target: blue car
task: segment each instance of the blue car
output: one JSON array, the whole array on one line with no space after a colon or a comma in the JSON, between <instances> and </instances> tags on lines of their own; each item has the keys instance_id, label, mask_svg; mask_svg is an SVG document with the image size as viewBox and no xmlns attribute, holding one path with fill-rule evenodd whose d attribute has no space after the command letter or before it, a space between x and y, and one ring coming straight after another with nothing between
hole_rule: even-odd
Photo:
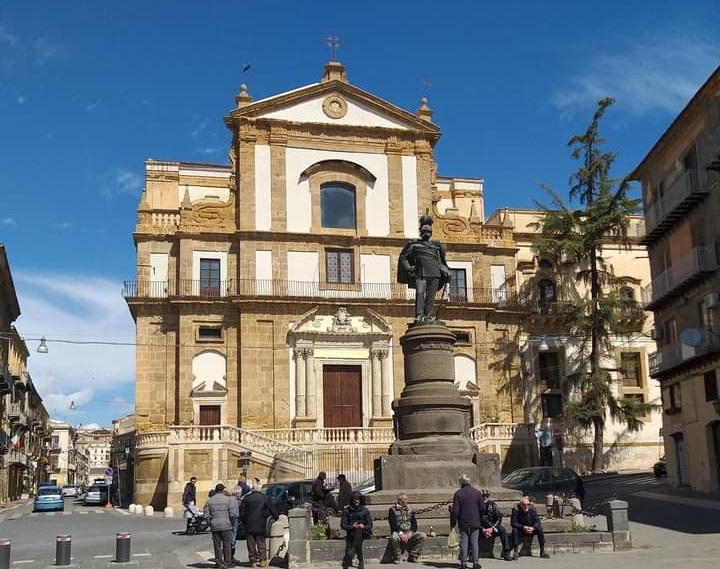
<instances>
[{"instance_id":1,"label":"blue car","mask_svg":"<svg viewBox=\"0 0 720 569\"><path fill-rule=\"evenodd\" d=\"M34 500L33 512L50 511L64 511L64 500L60 489L56 486L43 486L37 489L37 494Z\"/></svg>"}]
</instances>

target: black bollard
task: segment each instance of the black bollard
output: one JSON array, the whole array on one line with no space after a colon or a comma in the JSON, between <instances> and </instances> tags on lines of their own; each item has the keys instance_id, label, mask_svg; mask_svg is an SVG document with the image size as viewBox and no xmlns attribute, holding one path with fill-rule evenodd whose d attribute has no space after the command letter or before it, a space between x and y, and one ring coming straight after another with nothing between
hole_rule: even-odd
<instances>
[{"instance_id":1,"label":"black bollard","mask_svg":"<svg viewBox=\"0 0 720 569\"><path fill-rule=\"evenodd\" d=\"M56 539L56 558L55 565L62 566L70 565L71 557L71 535L59 535Z\"/></svg>"},{"instance_id":2,"label":"black bollard","mask_svg":"<svg viewBox=\"0 0 720 569\"><path fill-rule=\"evenodd\" d=\"M116 533L116 556L115 563L127 563L130 561L131 539L131 534L127 533Z\"/></svg>"},{"instance_id":3,"label":"black bollard","mask_svg":"<svg viewBox=\"0 0 720 569\"><path fill-rule=\"evenodd\" d=\"M0 569L10 569L11 540L7 539L0 539Z\"/></svg>"}]
</instances>

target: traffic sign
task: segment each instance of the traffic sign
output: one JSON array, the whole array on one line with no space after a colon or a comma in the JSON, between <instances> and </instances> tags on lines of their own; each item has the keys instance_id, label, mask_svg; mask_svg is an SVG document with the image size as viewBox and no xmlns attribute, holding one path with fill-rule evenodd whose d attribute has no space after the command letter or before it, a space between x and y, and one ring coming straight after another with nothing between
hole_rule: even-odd
<instances>
[{"instance_id":1,"label":"traffic sign","mask_svg":"<svg viewBox=\"0 0 720 569\"><path fill-rule=\"evenodd\" d=\"M112 477L113 475L113 468L109 466L105 468L104 475L107 477Z\"/></svg>"}]
</instances>

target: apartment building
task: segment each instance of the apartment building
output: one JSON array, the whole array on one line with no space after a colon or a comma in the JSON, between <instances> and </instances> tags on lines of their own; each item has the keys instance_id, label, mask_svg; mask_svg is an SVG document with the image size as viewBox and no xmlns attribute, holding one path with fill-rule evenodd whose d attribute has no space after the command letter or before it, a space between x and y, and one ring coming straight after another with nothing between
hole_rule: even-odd
<instances>
[{"instance_id":1,"label":"apartment building","mask_svg":"<svg viewBox=\"0 0 720 569\"><path fill-rule=\"evenodd\" d=\"M663 401L663 433L669 475L675 485L706 491L720 491L720 399L718 395L718 369L720 365L720 227L717 222L720 211L720 66L714 72L684 108L634 171L633 177L642 183L646 228L645 242L649 253L652 281L642 292L645 308L654 312L653 336L657 343L657 351L650 358L650 375L660 381Z\"/></svg>"},{"instance_id":2,"label":"apartment building","mask_svg":"<svg viewBox=\"0 0 720 569\"><path fill-rule=\"evenodd\" d=\"M76 431L76 448L79 454L86 455L88 464L87 470L88 474L87 479L91 481L95 478L100 478L104 477L106 468L111 465L111 452L112 430L107 428L90 429L86 428L78 427Z\"/></svg>"}]
</instances>

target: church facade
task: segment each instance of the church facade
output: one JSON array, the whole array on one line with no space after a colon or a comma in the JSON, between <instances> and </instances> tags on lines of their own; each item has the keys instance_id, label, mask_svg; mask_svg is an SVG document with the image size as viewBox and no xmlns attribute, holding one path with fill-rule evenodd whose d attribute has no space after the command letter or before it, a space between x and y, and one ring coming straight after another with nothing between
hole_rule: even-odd
<instances>
[{"instance_id":1,"label":"church facade","mask_svg":"<svg viewBox=\"0 0 720 569\"><path fill-rule=\"evenodd\" d=\"M317 470L352 473L356 483L372 475L372 458L386 451L393 438L392 402L403 390L403 360L399 340L414 317L414 292L397 283L398 255L407 241L418 237L418 218L428 210L434 220L433 237L446 245L452 281L437 301L439 316L456 336L455 375L461 391L473 400L472 435L481 447L502 453L505 470L535 461L536 441L524 390L507 378L522 376L522 352L504 353L508 339L517 338L533 307L534 290L518 289L517 245L509 212L498 212L485 222L482 179L438 176L433 150L441 134L424 99L414 113L403 110L351 84L341 63L329 62L320 82L254 102L244 84L224 122L232 134L228 165L148 160L136 231L137 280L125 282L125 296L137 327L135 502L176 505L187 478L197 476L200 492L245 472L262 479L315 476Z\"/></svg>"}]
</instances>

